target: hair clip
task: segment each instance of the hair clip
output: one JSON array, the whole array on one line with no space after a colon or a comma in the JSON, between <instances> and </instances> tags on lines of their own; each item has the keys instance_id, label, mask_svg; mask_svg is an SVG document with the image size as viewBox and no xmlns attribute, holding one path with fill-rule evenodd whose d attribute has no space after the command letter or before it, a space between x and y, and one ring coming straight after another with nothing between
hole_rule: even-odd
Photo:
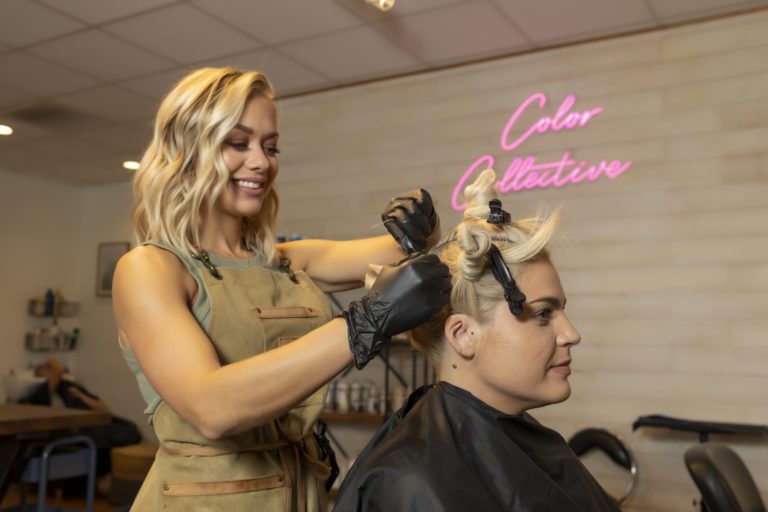
<instances>
[{"instance_id":1,"label":"hair clip","mask_svg":"<svg viewBox=\"0 0 768 512\"><path fill-rule=\"evenodd\" d=\"M194 258L202 262L204 266L208 269L212 276L218 280L222 280L223 276L221 275L216 267L211 261L206 251L202 250L199 254L195 255Z\"/></svg>"},{"instance_id":2,"label":"hair clip","mask_svg":"<svg viewBox=\"0 0 768 512\"><path fill-rule=\"evenodd\" d=\"M488 251L489 260L492 272L495 278L502 286L504 290L504 297L508 304L510 312L517 317L523 313L523 307L526 297L518 287L498 248L495 244L491 244Z\"/></svg>"},{"instance_id":3,"label":"hair clip","mask_svg":"<svg viewBox=\"0 0 768 512\"><path fill-rule=\"evenodd\" d=\"M299 284L299 280L291 268L291 260L287 258L283 257L280 260L280 268L284 273L288 274L290 280L296 284Z\"/></svg>"},{"instance_id":4,"label":"hair clip","mask_svg":"<svg viewBox=\"0 0 768 512\"><path fill-rule=\"evenodd\" d=\"M509 223L511 217L509 213L502 209L502 202L498 199L493 199L489 201L490 213L487 222L490 224L504 224Z\"/></svg>"}]
</instances>

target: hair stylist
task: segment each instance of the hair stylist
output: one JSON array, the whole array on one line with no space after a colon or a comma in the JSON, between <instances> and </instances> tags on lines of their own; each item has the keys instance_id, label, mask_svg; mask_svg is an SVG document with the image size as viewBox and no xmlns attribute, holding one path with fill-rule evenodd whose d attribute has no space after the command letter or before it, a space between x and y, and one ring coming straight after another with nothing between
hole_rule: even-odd
<instances>
[{"instance_id":1,"label":"hair stylist","mask_svg":"<svg viewBox=\"0 0 768 512\"><path fill-rule=\"evenodd\" d=\"M160 448L132 510L325 511L324 483L329 473L327 457L312 434L312 426L322 408L326 383L353 362L361 369L391 336L425 322L447 302L450 285L447 268L434 256L420 256L385 270L368 295L350 305L341 318L332 319L325 292L359 287L369 263L389 264L403 258L402 249L421 251L439 236L437 215L425 190L392 201L384 214L385 224L398 242L387 236L351 241L307 240L276 244L275 219L277 212L278 136L272 87L262 74L227 68L193 71L171 90L160 105L151 142L135 175L133 225L138 246L120 260L114 278L113 297L121 347L143 393Z\"/></svg>"}]
</instances>

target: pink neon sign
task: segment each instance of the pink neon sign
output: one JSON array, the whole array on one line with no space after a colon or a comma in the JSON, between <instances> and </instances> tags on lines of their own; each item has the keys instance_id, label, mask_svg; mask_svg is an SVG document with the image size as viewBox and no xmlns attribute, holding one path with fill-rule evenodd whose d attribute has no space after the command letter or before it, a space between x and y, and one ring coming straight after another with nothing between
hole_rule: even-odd
<instances>
[{"instance_id":1,"label":"pink neon sign","mask_svg":"<svg viewBox=\"0 0 768 512\"><path fill-rule=\"evenodd\" d=\"M561 187L569 183L576 184L585 181L596 181L602 174L611 179L618 177L630 167L633 162L614 160L610 161L602 160L597 164L588 164L585 160L578 161L573 159L570 151L565 151L559 161L539 163L534 156L514 157L496 186L501 193L538 188ZM575 96L570 95L565 98L553 116L543 116L530 126L524 133L514 140L510 141L510 135L516 123L524 112L533 105L541 109L545 107L547 100L543 93L535 93L525 100L510 117L500 137L500 148L506 152L515 150L533 135L583 128L593 119L605 110L600 107L583 111L570 111L575 103ZM467 205L458 203L463 190L475 172L495 167L495 158L491 155L483 155L473 162L459 180L452 194L452 205L455 210L463 210Z\"/></svg>"}]
</instances>

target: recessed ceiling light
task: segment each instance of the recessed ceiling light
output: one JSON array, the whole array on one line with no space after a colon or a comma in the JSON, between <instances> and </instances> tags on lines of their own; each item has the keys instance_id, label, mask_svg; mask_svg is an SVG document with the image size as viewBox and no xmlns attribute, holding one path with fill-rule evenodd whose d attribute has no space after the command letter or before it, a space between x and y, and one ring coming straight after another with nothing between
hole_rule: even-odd
<instances>
[{"instance_id":1,"label":"recessed ceiling light","mask_svg":"<svg viewBox=\"0 0 768 512\"><path fill-rule=\"evenodd\" d=\"M13 133L13 129L9 126L5 125L0 125L0 136L5 136L10 135Z\"/></svg>"},{"instance_id":2,"label":"recessed ceiling light","mask_svg":"<svg viewBox=\"0 0 768 512\"><path fill-rule=\"evenodd\" d=\"M390 10L395 4L395 0L365 0L366 2L375 6L380 10L385 12Z\"/></svg>"},{"instance_id":3,"label":"recessed ceiling light","mask_svg":"<svg viewBox=\"0 0 768 512\"><path fill-rule=\"evenodd\" d=\"M124 169L131 170L135 170L139 169L140 165L139 162L133 161L124 161L122 165Z\"/></svg>"}]
</instances>

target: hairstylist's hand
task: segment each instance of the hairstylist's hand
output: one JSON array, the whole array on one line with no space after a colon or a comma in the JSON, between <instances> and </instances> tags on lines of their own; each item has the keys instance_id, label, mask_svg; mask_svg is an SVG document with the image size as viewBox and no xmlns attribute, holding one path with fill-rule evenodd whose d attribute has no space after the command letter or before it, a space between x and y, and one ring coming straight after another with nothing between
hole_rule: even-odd
<instances>
[{"instance_id":1,"label":"hairstylist's hand","mask_svg":"<svg viewBox=\"0 0 768 512\"><path fill-rule=\"evenodd\" d=\"M400 196L393 198L382 213L382 219L386 228L404 251L408 254L424 251L427 247L427 240L439 225L439 218L435 210L430 194L425 189L414 189Z\"/></svg>"},{"instance_id":2,"label":"hairstylist's hand","mask_svg":"<svg viewBox=\"0 0 768 512\"><path fill-rule=\"evenodd\" d=\"M356 367L362 369L394 335L412 329L429 320L450 300L451 280L449 270L435 255L422 255L409 260L396 267L385 267L366 296L359 300L350 304L342 314L348 325L348 336Z\"/></svg>"}]
</instances>

